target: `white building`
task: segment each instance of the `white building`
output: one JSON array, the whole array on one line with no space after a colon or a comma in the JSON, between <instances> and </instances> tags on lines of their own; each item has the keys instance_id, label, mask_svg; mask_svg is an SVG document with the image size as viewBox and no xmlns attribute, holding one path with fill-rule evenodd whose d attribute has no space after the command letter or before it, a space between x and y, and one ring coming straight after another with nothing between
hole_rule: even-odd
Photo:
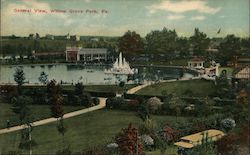
<instances>
[{"instance_id":1,"label":"white building","mask_svg":"<svg viewBox=\"0 0 250 155\"><path fill-rule=\"evenodd\" d=\"M86 62L99 61L107 61L107 57L108 53L106 48L91 48L73 47L66 47L66 52L65 50L66 56L66 61L82 61Z\"/></svg>"},{"instance_id":2,"label":"white building","mask_svg":"<svg viewBox=\"0 0 250 155\"><path fill-rule=\"evenodd\" d=\"M200 59L202 58L195 57L191 59L188 63L188 67L191 68L200 69L204 68L204 60Z\"/></svg>"}]
</instances>

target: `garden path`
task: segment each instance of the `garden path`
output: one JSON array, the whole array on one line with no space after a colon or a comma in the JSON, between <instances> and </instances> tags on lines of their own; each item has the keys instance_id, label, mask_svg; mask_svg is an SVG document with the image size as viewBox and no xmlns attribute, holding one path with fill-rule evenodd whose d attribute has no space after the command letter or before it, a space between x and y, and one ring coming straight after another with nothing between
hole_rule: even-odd
<instances>
[{"instance_id":1,"label":"garden path","mask_svg":"<svg viewBox=\"0 0 250 155\"><path fill-rule=\"evenodd\" d=\"M95 106L88 108L83 109L68 113L64 114L63 118L65 119L68 118L76 116L93 111L98 110L104 108L105 108L106 104L106 99L108 98L99 98L100 100L99 104ZM17 125L19 126L14 126L9 128L1 129L0 130L0 135L3 134L12 132L20 130L27 128L29 127L26 125ZM37 126L44 125L50 123L55 122L58 120L55 118L48 118L46 119L45 119L33 122L32 125L33 126Z\"/></svg>"}]
</instances>

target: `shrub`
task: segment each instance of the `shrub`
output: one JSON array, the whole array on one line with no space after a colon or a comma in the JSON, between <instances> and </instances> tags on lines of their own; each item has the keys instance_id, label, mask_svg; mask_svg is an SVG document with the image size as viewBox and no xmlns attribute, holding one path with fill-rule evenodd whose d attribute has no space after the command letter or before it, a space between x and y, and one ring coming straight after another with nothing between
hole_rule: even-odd
<instances>
[{"instance_id":1,"label":"shrub","mask_svg":"<svg viewBox=\"0 0 250 155\"><path fill-rule=\"evenodd\" d=\"M159 135L161 138L163 140L168 143L170 143L176 140L178 136L178 133L180 133L176 130L167 125L166 126L165 125L161 131L159 131Z\"/></svg>"},{"instance_id":2,"label":"shrub","mask_svg":"<svg viewBox=\"0 0 250 155\"><path fill-rule=\"evenodd\" d=\"M93 97L93 103L94 105L98 105L100 102L99 98L95 97L94 99Z\"/></svg>"},{"instance_id":3,"label":"shrub","mask_svg":"<svg viewBox=\"0 0 250 155\"><path fill-rule=\"evenodd\" d=\"M153 146L154 144L154 139L150 136L145 134L141 136L141 139L144 145L147 146Z\"/></svg>"},{"instance_id":4,"label":"shrub","mask_svg":"<svg viewBox=\"0 0 250 155\"><path fill-rule=\"evenodd\" d=\"M106 102L106 107L110 109L120 109L123 104L125 103L123 98L121 97L115 97L111 98L108 98Z\"/></svg>"},{"instance_id":5,"label":"shrub","mask_svg":"<svg viewBox=\"0 0 250 155\"><path fill-rule=\"evenodd\" d=\"M151 119L147 119L139 126L139 130L140 134L154 134L154 133L156 129L156 123Z\"/></svg>"},{"instance_id":6,"label":"shrub","mask_svg":"<svg viewBox=\"0 0 250 155\"><path fill-rule=\"evenodd\" d=\"M153 98L148 99L147 103L146 103L150 112L153 113L155 113L160 110L161 107L163 103L162 103L160 99L156 97L151 97Z\"/></svg>"},{"instance_id":7,"label":"shrub","mask_svg":"<svg viewBox=\"0 0 250 155\"><path fill-rule=\"evenodd\" d=\"M221 122L221 125L223 129L227 132L233 129L236 125L235 120L230 118L225 118L227 119L223 119Z\"/></svg>"},{"instance_id":8,"label":"shrub","mask_svg":"<svg viewBox=\"0 0 250 155\"><path fill-rule=\"evenodd\" d=\"M116 142L118 145L119 150L121 154L122 155L132 155L136 154L137 151L138 153L138 155L142 155L142 151L143 147L141 142L140 141L138 136L138 132L136 128L131 125L133 124L129 124L128 128L122 129L121 133L118 134L116 138Z\"/></svg>"}]
</instances>

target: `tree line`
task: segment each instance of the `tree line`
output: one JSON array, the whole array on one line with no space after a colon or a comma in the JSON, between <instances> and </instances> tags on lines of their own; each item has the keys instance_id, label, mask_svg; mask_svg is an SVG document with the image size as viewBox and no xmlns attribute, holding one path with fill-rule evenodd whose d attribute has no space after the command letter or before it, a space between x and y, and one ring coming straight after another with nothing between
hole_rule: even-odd
<instances>
[{"instance_id":1,"label":"tree line","mask_svg":"<svg viewBox=\"0 0 250 155\"><path fill-rule=\"evenodd\" d=\"M130 31L125 32L123 36L119 37L96 37L99 39L95 40L88 38L80 41L66 40L60 40L38 39L33 40L20 38L12 39L3 39L0 54L5 55L31 55L33 50L37 52L61 52L65 51L66 46L81 46L84 48L107 48L109 52L114 54L119 51L123 52L126 56L131 55L136 56L139 54L143 54L164 55L166 59L185 58L193 56L202 56L208 59L216 60L221 63L225 64L234 56L247 56L250 49L250 38L242 38L238 37L233 34L229 34L223 38L215 37L210 39L207 34L199 30L199 28L195 28L193 34L189 37L179 36L175 30L168 29L165 27L161 30L154 30L148 33L145 37L141 37L137 32L128 30ZM209 51L208 48L212 49L216 49L216 51Z\"/></svg>"}]
</instances>

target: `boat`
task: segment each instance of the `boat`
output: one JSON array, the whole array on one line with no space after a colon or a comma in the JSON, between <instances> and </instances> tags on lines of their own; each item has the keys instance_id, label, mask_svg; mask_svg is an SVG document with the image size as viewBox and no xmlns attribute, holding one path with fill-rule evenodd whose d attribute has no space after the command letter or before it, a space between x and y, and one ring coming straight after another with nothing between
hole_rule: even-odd
<instances>
[{"instance_id":1,"label":"boat","mask_svg":"<svg viewBox=\"0 0 250 155\"><path fill-rule=\"evenodd\" d=\"M53 66L53 64L49 64L48 67L48 68L52 68Z\"/></svg>"},{"instance_id":2,"label":"boat","mask_svg":"<svg viewBox=\"0 0 250 155\"><path fill-rule=\"evenodd\" d=\"M95 72L92 70L87 70L88 74L89 73Z\"/></svg>"},{"instance_id":3,"label":"boat","mask_svg":"<svg viewBox=\"0 0 250 155\"><path fill-rule=\"evenodd\" d=\"M122 57L122 53L120 52L119 56L119 60L117 57L115 62L112 67L113 68L107 69L106 69L103 71L107 74L122 75L132 75L138 72L138 70L133 68L134 69L131 69L128 62L126 62L125 58Z\"/></svg>"}]
</instances>

